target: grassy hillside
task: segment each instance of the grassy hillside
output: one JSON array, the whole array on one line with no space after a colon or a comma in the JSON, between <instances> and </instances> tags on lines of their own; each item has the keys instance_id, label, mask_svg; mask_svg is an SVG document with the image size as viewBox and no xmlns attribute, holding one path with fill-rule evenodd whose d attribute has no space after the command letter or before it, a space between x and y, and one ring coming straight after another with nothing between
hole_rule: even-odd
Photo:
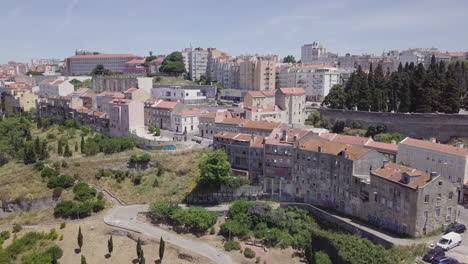
<instances>
[{"instance_id":1,"label":"grassy hillside","mask_svg":"<svg viewBox=\"0 0 468 264\"><path fill-rule=\"evenodd\" d=\"M166 76L157 76L159 77L154 77L153 82L154 84L169 85L198 85L198 84L192 81L174 77Z\"/></svg>"}]
</instances>

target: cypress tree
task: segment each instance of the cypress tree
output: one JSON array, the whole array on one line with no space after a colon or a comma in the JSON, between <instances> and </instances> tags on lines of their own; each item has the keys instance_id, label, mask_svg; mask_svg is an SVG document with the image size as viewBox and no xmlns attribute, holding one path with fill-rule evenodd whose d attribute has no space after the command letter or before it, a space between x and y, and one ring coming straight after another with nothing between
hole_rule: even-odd
<instances>
[{"instance_id":1,"label":"cypress tree","mask_svg":"<svg viewBox=\"0 0 468 264\"><path fill-rule=\"evenodd\" d=\"M81 255L81 264L87 264L86 259L84 255Z\"/></svg>"},{"instance_id":2,"label":"cypress tree","mask_svg":"<svg viewBox=\"0 0 468 264\"><path fill-rule=\"evenodd\" d=\"M368 81L368 77L366 73L361 69L361 70L358 70L359 85L358 90L357 106L358 110L363 111L369 111L369 94L370 96Z\"/></svg>"},{"instance_id":3,"label":"cypress tree","mask_svg":"<svg viewBox=\"0 0 468 264\"><path fill-rule=\"evenodd\" d=\"M63 153L63 148L62 141L60 139L58 140L57 151L58 155L62 155Z\"/></svg>"},{"instance_id":4,"label":"cypress tree","mask_svg":"<svg viewBox=\"0 0 468 264\"><path fill-rule=\"evenodd\" d=\"M368 77L369 100L369 104L371 112L372 111L378 111L378 102L376 99L376 91L374 77L373 69L373 65L371 63L370 65Z\"/></svg>"},{"instance_id":5,"label":"cypress tree","mask_svg":"<svg viewBox=\"0 0 468 264\"><path fill-rule=\"evenodd\" d=\"M161 264L164 256L165 248L165 242L162 237L160 238L159 253L160 262Z\"/></svg>"},{"instance_id":6,"label":"cypress tree","mask_svg":"<svg viewBox=\"0 0 468 264\"><path fill-rule=\"evenodd\" d=\"M76 153L78 150L78 142L75 142L75 147L74 148Z\"/></svg>"},{"instance_id":7,"label":"cypress tree","mask_svg":"<svg viewBox=\"0 0 468 264\"><path fill-rule=\"evenodd\" d=\"M71 157L72 155L72 153L69 147L69 146L68 142L65 146L65 150L63 154L64 157Z\"/></svg>"},{"instance_id":8,"label":"cypress tree","mask_svg":"<svg viewBox=\"0 0 468 264\"><path fill-rule=\"evenodd\" d=\"M26 138L27 141L31 141L32 139L31 133L28 127L25 132ZM23 121L24 123L24 119L22 119Z\"/></svg>"},{"instance_id":9,"label":"cypress tree","mask_svg":"<svg viewBox=\"0 0 468 264\"><path fill-rule=\"evenodd\" d=\"M141 242L140 238L138 238L136 248L137 257L140 258L142 251Z\"/></svg>"},{"instance_id":10,"label":"cypress tree","mask_svg":"<svg viewBox=\"0 0 468 264\"><path fill-rule=\"evenodd\" d=\"M83 236L81 231L81 227L79 227L79 233L78 231L77 242L80 250L80 252L83 245Z\"/></svg>"},{"instance_id":11,"label":"cypress tree","mask_svg":"<svg viewBox=\"0 0 468 264\"><path fill-rule=\"evenodd\" d=\"M399 100L398 112L410 112L411 108L411 93L409 79L409 74L406 72L401 72L403 73L399 73L400 77L401 84L400 89L398 92L398 102Z\"/></svg>"},{"instance_id":12,"label":"cypress tree","mask_svg":"<svg viewBox=\"0 0 468 264\"><path fill-rule=\"evenodd\" d=\"M110 238L108 241L108 250L109 254L112 254L113 250L113 240L111 235Z\"/></svg>"},{"instance_id":13,"label":"cypress tree","mask_svg":"<svg viewBox=\"0 0 468 264\"><path fill-rule=\"evenodd\" d=\"M43 140L42 142L41 151L39 155L39 160L44 160L48 158L49 156L48 150L48 146L46 140Z\"/></svg>"},{"instance_id":14,"label":"cypress tree","mask_svg":"<svg viewBox=\"0 0 468 264\"><path fill-rule=\"evenodd\" d=\"M451 68L446 74L446 83L445 92L443 98L442 97L443 103L442 102L441 107L440 111L447 113L458 113L460 109L460 93L459 84L457 80L455 71Z\"/></svg>"},{"instance_id":15,"label":"cypress tree","mask_svg":"<svg viewBox=\"0 0 468 264\"><path fill-rule=\"evenodd\" d=\"M426 107L428 106L424 106L421 100L421 96L422 97L424 92L423 87L423 82L425 79L425 71L423 66L420 62L420 64L418 64L414 70L413 76L411 84L411 92L412 96L411 111L414 112L421 112L422 109L423 111L428 108Z\"/></svg>"},{"instance_id":16,"label":"cypress tree","mask_svg":"<svg viewBox=\"0 0 468 264\"><path fill-rule=\"evenodd\" d=\"M84 153L85 141L83 136L81 136L81 140L80 147L81 153Z\"/></svg>"},{"instance_id":17,"label":"cypress tree","mask_svg":"<svg viewBox=\"0 0 468 264\"><path fill-rule=\"evenodd\" d=\"M386 87L386 83L382 66L378 64L375 70L373 78L374 80L375 89L374 98L372 101L376 102L376 106L374 107L374 111L386 111L386 98L385 93Z\"/></svg>"},{"instance_id":18,"label":"cypress tree","mask_svg":"<svg viewBox=\"0 0 468 264\"><path fill-rule=\"evenodd\" d=\"M344 88L344 91L346 95L345 104L346 108L350 110L355 110L355 109L357 105L357 99L360 83L360 79L357 73L352 73L346 84ZM361 69L360 66L359 69Z\"/></svg>"},{"instance_id":19,"label":"cypress tree","mask_svg":"<svg viewBox=\"0 0 468 264\"><path fill-rule=\"evenodd\" d=\"M41 152L41 143L39 137L36 137L34 144L34 150L36 154L40 154Z\"/></svg>"}]
</instances>

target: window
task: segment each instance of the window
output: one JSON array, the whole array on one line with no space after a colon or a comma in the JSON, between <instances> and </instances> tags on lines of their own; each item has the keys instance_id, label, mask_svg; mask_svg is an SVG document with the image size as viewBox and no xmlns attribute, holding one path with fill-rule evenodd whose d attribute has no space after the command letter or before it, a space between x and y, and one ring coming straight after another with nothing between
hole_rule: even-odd
<instances>
[{"instance_id":1,"label":"window","mask_svg":"<svg viewBox=\"0 0 468 264\"><path fill-rule=\"evenodd\" d=\"M425 195L424 201L425 203L429 203L429 195Z\"/></svg>"},{"instance_id":2,"label":"window","mask_svg":"<svg viewBox=\"0 0 468 264\"><path fill-rule=\"evenodd\" d=\"M424 219L427 220L428 218L428 212L426 209L424 212Z\"/></svg>"},{"instance_id":3,"label":"window","mask_svg":"<svg viewBox=\"0 0 468 264\"><path fill-rule=\"evenodd\" d=\"M386 201L384 197L381 197L381 205L385 206Z\"/></svg>"},{"instance_id":4,"label":"window","mask_svg":"<svg viewBox=\"0 0 468 264\"><path fill-rule=\"evenodd\" d=\"M438 217L440 216L440 208L436 208L435 211L435 216Z\"/></svg>"},{"instance_id":5,"label":"window","mask_svg":"<svg viewBox=\"0 0 468 264\"><path fill-rule=\"evenodd\" d=\"M451 209L453 208L449 207L447 209L446 220L450 220L451 218Z\"/></svg>"},{"instance_id":6,"label":"window","mask_svg":"<svg viewBox=\"0 0 468 264\"><path fill-rule=\"evenodd\" d=\"M450 192L448 198L450 201L453 197L453 192Z\"/></svg>"}]
</instances>

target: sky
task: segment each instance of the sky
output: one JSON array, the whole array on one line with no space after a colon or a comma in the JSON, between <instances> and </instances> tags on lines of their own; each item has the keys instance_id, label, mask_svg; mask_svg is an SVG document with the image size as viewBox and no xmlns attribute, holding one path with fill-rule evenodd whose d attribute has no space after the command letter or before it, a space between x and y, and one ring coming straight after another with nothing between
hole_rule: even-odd
<instances>
[{"instance_id":1,"label":"sky","mask_svg":"<svg viewBox=\"0 0 468 264\"><path fill-rule=\"evenodd\" d=\"M130 53L145 56L151 51L155 54L165 54L188 47L215 47L232 55L247 54L277 54L281 56L292 55L300 58L300 49L303 44L319 41L328 51L343 55L347 53L357 54L366 53L380 54L384 51L421 47L425 48L436 47L443 51L468 51L468 0L289 0L173 0L169 1L147 0L0 0L0 23L2 30L0 41L0 63L11 61L29 62L31 58L64 58L74 55L75 49L85 49L108 53Z\"/></svg>"}]
</instances>

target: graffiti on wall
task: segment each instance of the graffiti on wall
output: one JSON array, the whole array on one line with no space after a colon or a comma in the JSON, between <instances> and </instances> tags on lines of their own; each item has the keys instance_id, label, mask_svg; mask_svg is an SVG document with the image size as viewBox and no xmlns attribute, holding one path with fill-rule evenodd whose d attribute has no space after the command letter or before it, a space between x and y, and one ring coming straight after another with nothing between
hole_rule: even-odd
<instances>
[{"instance_id":1,"label":"graffiti on wall","mask_svg":"<svg viewBox=\"0 0 468 264\"><path fill-rule=\"evenodd\" d=\"M378 217L379 216L368 215L368 222L370 222L370 223L381 227L386 229L394 231L398 233L406 233L407 231L407 227L403 225L401 225L396 222L391 220Z\"/></svg>"}]
</instances>

